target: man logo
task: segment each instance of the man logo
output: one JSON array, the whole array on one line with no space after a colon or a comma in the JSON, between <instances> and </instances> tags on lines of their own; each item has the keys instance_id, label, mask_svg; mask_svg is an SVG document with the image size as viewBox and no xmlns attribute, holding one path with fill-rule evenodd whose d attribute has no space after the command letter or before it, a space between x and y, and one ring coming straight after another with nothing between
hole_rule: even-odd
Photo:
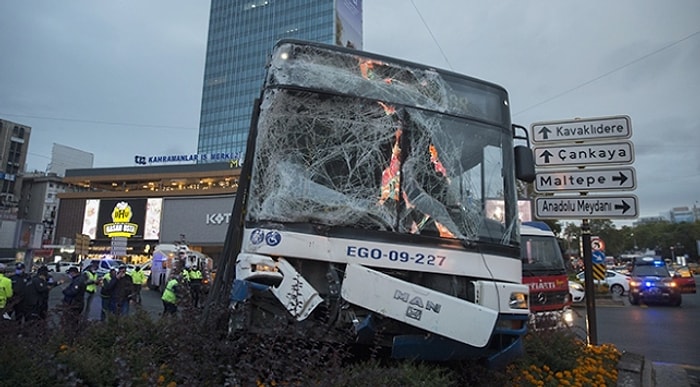
<instances>
[{"instance_id":1,"label":"man logo","mask_svg":"<svg viewBox=\"0 0 700 387\"><path fill-rule=\"evenodd\" d=\"M426 311L431 311L439 315L441 308L441 304L432 301L427 299L425 300L420 296L415 296L403 291L396 289L394 295L394 300L399 300L407 304L406 316L416 320L421 320L424 309Z\"/></svg>"}]
</instances>

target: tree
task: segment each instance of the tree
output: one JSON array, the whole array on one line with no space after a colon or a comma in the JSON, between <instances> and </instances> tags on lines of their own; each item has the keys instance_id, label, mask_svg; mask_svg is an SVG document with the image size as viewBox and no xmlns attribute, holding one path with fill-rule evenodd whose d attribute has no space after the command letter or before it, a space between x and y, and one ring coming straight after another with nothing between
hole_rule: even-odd
<instances>
[{"instance_id":1,"label":"tree","mask_svg":"<svg viewBox=\"0 0 700 387\"><path fill-rule=\"evenodd\" d=\"M574 223L570 222L565 226L562 234L567 244L567 252L572 253L575 251L575 255L582 255L579 253L580 247L580 242L581 228Z\"/></svg>"}]
</instances>

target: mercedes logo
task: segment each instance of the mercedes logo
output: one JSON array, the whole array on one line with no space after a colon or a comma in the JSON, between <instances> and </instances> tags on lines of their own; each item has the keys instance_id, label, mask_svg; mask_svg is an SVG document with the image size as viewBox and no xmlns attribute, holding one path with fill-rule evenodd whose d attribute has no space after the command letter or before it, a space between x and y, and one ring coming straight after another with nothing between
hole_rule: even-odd
<instances>
[{"instance_id":1,"label":"mercedes logo","mask_svg":"<svg viewBox=\"0 0 700 387\"><path fill-rule=\"evenodd\" d=\"M547 295L544 293L541 292L537 294L537 299L538 303L543 305L546 304L547 300Z\"/></svg>"}]
</instances>

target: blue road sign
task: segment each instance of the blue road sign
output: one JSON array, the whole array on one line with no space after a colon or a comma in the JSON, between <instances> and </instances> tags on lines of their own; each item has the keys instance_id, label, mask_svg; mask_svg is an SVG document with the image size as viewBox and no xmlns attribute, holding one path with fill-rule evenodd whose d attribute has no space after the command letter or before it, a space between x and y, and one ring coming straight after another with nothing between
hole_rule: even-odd
<instances>
[{"instance_id":1,"label":"blue road sign","mask_svg":"<svg viewBox=\"0 0 700 387\"><path fill-rule=\"evenodd\" d=\"M605 262L605 253L602 251L598 251L600 250L596 251L593 251L592 254L592 259L593 263L597 264L601 264Z\"/></svg>"}]
</instances>

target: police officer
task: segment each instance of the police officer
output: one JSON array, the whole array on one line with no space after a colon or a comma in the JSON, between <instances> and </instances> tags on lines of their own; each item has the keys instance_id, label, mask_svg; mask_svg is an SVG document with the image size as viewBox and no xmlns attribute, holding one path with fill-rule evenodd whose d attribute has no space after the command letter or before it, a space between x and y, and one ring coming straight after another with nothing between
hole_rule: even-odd
<instances>
[{"instance_id":1,"label":"police officer","mask_svg":"<svg viewBox=\"0 0 700 387\"><path fill-rule=\"evenodd\" d=\"M76 267L70 267L67 272L71 278L71 282L67 287L63 289L63 296L64 294L63 304L66 308L66 314L67 322L73 324L77 324L84 308L85 292L86 287L85 278Z\"/></svg>"},{"instance_id":2,"label":"police officer","mask_svg":"<svg viewBox=\"0 0 700 387\"><path fill-rule=\"evenodd\" d=\"M195 308L199 308L199 303L202 285L203 276L202 272L196 264L195 266L188 271L188 276L190 289L193 305Z\"/></svg>"},{"instance_id":3,"label":"police officer","mask_svg":"<svg viewBox=\"0 0 700 387\"><path fill-rule=\"evenodd\" d=\"M20 322L23 322L27 313L28 313L31 307L30 302L26 298L26 290L31 281L31 276L25 272L25 264L19 261L15 266L15 274L10 277L14 295L11 301L11 306L14 311L14 319Z\"/></svg>"},{"instance_id":4,"label":"police officer","mask_svg":"<svg viewBox=\"0 0 700 387\"><path fill-rule=\"evenodd\" d=\"M37 278L44 283L46 287L46 291L39 292L39 296L38 310L39 318L43 320L48 317L49 297L50 292L57 284L54 280L49 273L48 267L42 265L37 272Z\"/></svg>"},{"instance_id":5,"label":"police officer","mask_svg":"<svg viewBox=\"0 0 700 387\"><path fill-rule=\"evenodd\" d=\"M181 276L178 275L170 279L168 282L161 298L164 306L163 316L169 314L173 314L173 315L177 313L177 305L178 297L177 295L181 280Z\"/></svg>"},{"instance_id":6,"label":"police officer","mask_svg":"<svg viewBox=\"0 0 700 387\"><path fill-rule=\"evenodd\" d=\"M44 300L48 300L48 294L50 289L47 283L48 269L44 266L42 266L34 277L31 278L25 289L23 300L24 317L26 321L41 319L42 304Z\"/></svg>"},{"instance_id":7,"label":"police officer","mask_svg":"<svg viewBox=\"0 0 700 387\"><path fill-rule=\"evenodd\" d=\"M88 319L90 315L90 311L92 307L93 299L97 289L97 285L99 281L96 273L99 262L93 259L83 273L85 277L86 289L86 304L84 314L86 319Z\"/></svg>"},{"instance_id":8,"label":"police officer","mask_svg":"<svg viewBox=\"0 0 700 387\"><path fill-rule=\"evenodd\" d=\"M133 289L134 299L137 304L141 304L141 290L143 286L145 279L145 274L141 271L141 267L137 265L131 273L131 278L133 282Z\"/></svg>"},{"instance_id":9,"label":"police officer","mask_svg":"<svg viewBox=\"0 0 700 387\"><path fill-rule=\"evenodd\" d=\"M1 263L0 264L0 315L2 315L2 319L6 319L7 320L11 319L10 315L5 310L9 299L13 297L13 289L11 280L5 276L6 265Z\"/></svg>"}]
</instances>

